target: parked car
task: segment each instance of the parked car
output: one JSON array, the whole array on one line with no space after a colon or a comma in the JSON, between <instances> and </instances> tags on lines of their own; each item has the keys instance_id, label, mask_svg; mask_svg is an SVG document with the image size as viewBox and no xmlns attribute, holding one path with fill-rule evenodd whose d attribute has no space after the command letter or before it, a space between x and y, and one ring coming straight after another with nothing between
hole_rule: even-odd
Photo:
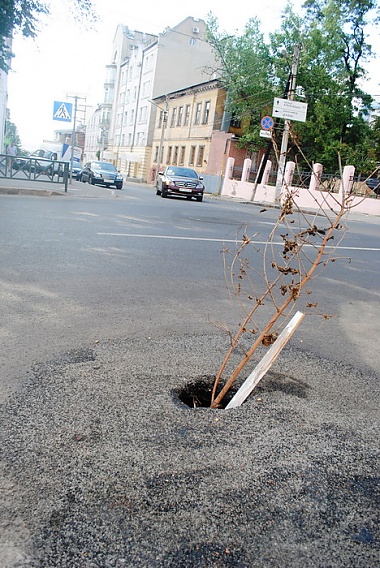
<instances>
[{"instance_id":1,"label":"parked car","mask_svg":"<svg viewBox=\"0 0 380 568\"><path fill-rule=\"evenodd\" d=\"M366 183L369 188L375 192L376 196L376 197L380 195L380 179L374 178L370 178L366 180Z\"/></svg>"},{"instance_id":2,"label":"parked car","mask_svg":"<svg viewBox=\"0 0 380 568\"><path fill-rule=\"evenodd\" d=\"M83 182L87 182L96 185L104 185L107 187L114 186L118 189L122 189L123 185L123 176L118 172L113 164L108 162L92 161L86 163L76 178Z\"/></svg>"},{"instance_id":3,"label":"parked car","mask_svg":"<svg viewBox=\"0 0 380 568\"><path fill-rule=\"evenodd\" d=\"M43 150L38 150L27 156L18 158L14 161L13 168L19 170L34 172L40 174L52 175L53 173L60 175L60 165L57 161L57 153Z\"/></svg>"},{"instance_id":4,"label":"parked car","mask_svg":"<svg viewBox=\"0 0 380 568\"><path fill-rule=\"evenodd\" d=\"M73 165L69 164L69 176L70 174L70 166L72 169L72 179L79 179L79 177L82 171L82 167L79 161L74 160L73 159L72 164Z\"/></svg>"},{"instance_id":5,"label":"parked car","mask_svg":"<svg viewBox=\"0 0 380 568\"><path fill-rule=\"evenodd\" d=\"M159 172L156 183L156 194L165 197L172 195L186 197L187 199L196 198L196 200L201 202L203 198L204 186L202 182L203 178L194 170L186 167L168 166L163 172Z\"/></svg>"}]
</instances>

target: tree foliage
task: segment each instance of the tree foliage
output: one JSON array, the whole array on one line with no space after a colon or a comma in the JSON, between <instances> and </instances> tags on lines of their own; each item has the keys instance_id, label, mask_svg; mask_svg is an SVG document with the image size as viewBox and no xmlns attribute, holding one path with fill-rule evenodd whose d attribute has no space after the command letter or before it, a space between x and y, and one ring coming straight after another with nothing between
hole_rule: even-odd
<instances>
[{"instance_id":1,"label":"tree foliage","mask_svg":"<svg viewBox=\"0 0 380 568\"><path fill-rule=\"evenodd\" d=\"M338 171L338 152L345 163L350 163L360 170L369 171L375 162L380 160L380 150L372 147L373 132L368 119L372 109L373 98L363 90L366 73L364 65L372 57L372 48L368 41L367 31L369 24L378 23L378 3L373 0L305 0L303 15L295 13L290 3L285 8L280 29L271 34L267 45L260 31L260 22L251 19L240 37L226 35L218 32L216 19L209 18L210 41L219 57L229 100L229 107L232 113L240 117L245 116L245 130L241 142L247 146L253 142L256 148L265 143L258 138L260 118L272 112L273 96L283 97L289 79L291 58L295 45L302 45L297 76L297 85L302 88L306 98L298 99L308 103L307 123L293 122L292 127L297 144L290 145L290 157L300 162L304 159L298 150L298 144L309 162L315 161L322 162L325 168L334 171Z\"/></svg>"},{"instance_id":2,"label":"tree foliage","mask_svg":"<svg viewBox=\"0 0 380 568\"><path fill-rule=\"evenodd\" d=\"M9 70L9 60L13 56L10 45L9 39L19 32L25 37L35 38L37 36L41 19L52 12L54 4L52 0L46 2L42 2L38 0L0 0L0 69ZM68 11L74 15L74 19L82 21L94 22L97 18L93 5L92 0L66 0L65 4Z\"/></svg>"}]
</instances>

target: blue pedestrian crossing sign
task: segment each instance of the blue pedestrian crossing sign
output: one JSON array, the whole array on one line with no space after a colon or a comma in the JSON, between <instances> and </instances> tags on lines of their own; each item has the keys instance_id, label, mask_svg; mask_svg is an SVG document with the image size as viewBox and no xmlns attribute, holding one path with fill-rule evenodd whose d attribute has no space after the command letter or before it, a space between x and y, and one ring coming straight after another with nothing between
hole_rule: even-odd
<instances>
[{"instance_id":1,"label":"blue pedestrian crossing sign","mask_svg":"<svg viewBox=\"0 0 380 568\"><path fill-rule=\"evenodd\" d=\"M72 118L72 103L58 101L54 101L53 114L53 120L63 121L67 122L71 122Z\"/></svg>"}]
</instances>

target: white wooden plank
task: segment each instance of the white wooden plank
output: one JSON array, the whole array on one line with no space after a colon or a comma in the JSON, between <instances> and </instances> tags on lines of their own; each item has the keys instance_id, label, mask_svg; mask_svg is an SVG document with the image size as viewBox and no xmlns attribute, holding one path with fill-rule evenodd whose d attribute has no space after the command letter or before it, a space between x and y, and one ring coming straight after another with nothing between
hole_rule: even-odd
<instances>
[{"instance_id":1,"label":"white wooden plank","mask_svg":"<svg viewBox=\"0 0 380 568\"><path fill-rule=\"evenodd\" d=\"M226 410L240 406L243 403L266 373L281 351L295 331L298 326L301 322L305 314L299 311L298 311L291 320L252 372L245 381L226 407Z\"/></svg>"}]
</instances>

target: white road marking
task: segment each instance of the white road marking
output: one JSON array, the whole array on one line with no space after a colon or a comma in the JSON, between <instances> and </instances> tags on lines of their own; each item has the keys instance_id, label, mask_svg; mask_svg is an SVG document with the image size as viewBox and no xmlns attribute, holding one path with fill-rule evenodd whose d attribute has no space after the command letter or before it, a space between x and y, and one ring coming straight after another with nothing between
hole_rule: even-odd
<instances>
[{"instance_id":1,"label":"white road marking","mask_svg":"<svg viewBox=\"0 0 380 568\"><path fill-rule=\"evenodd\" d=\"M140 238L157 239L177 240L198 241L210 242L227 243L233 243L237 244L242 242L240 240L232 239L202 238L204 237L173 236L167 235L158 235L142 234L122 233L98 232L97 234L101 236L120 237ZM376 252L380 252L380 248L372 247L354 247L338 246L336 247L332 246L327 248L343 250L352 250ZM250 244L263 245L267 244L267 241L257 241L252 240ZM270 244L279 246L283 246L284 242L274 242ZM311 247L314 245L303 245Z\"/></svg>"}]
</instances>

